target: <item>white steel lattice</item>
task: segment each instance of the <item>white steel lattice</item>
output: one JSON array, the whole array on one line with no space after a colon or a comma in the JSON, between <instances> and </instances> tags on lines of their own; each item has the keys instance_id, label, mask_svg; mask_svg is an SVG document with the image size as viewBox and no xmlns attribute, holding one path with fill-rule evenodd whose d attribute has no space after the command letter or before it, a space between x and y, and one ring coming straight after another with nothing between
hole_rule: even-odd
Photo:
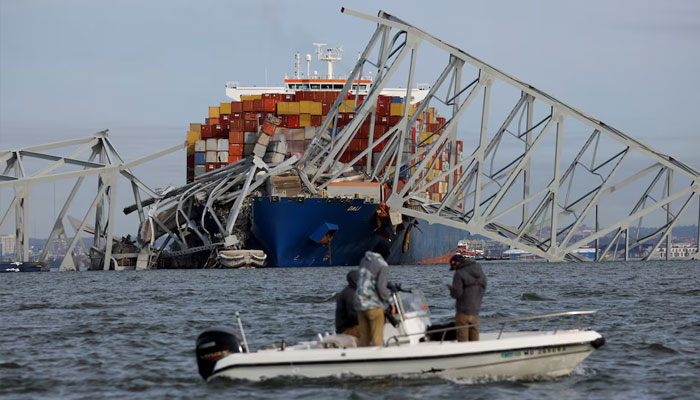
<instances>
[{"instance_id":1,"label":"white steel lattice","mask_svg":"<svg viewBox=\"0 0 700 400\"><path fill-rule=\"evenodd\" d=\"M388 184L392 192L385 201L390 208L407 216L454 227L490 238L552 261L583 260L577 249L588 246L595 247L595 260L629 258L630 249L647 244L645 260L665 241L667 250L672 247L672 230L697 200L700 189L700 171L650 147L610 126L587 115L403 21L382 11L375 17L343 8L342 12L376 23L376 29L311 145L300 159L300 165L317 191L323 189L350 166L362 163L368 179ZM405 72L406 99L410 99L420 54L428 44L443 53L447 64L431 86L427 96L412 113L405 106L400 122L379 137L374 137L377 103L381 91L401 72ZM335 126L346 95L353 95L351 84L368 70L376 71L372 87L365 100L354 108L355 118L341 130L328 135L330 127ZM410 133L421 129L419 117L433 103L448 110L447 120L440 128L441 134L422 141L415 152L405 151ZM439 202L426 198L424 192L431 183L429 175L440 156L446 158L446 165L435 179L448 183L448 191ZM365 121L369 121L369 147L343 164L340 159ZM662 227L642 235L644 218L658 218ZM473 146L465 149L464 159L457 151L458 128ZM536 167L532 163L549 164L548 168ZM699 259L700 251L687 257ZM431 52L430 63L438 62ZM498 97L504 93L511 93L504 99Z\"/></svg>"}]
</instances>

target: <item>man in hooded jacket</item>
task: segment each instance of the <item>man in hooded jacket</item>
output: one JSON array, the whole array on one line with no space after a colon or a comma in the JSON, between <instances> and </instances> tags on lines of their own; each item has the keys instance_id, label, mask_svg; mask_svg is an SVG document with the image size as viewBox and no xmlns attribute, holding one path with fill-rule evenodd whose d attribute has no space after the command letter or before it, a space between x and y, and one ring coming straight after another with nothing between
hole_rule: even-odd
<instances>
[{"instance_id":1,"label":"man in hooded jacket","mask_svg":"<svg viewBox=\"0 0 700 400\"><path fill-rule=\"evenodd\" d=\"M451 267L450 269L455 271L452 285L448 285L451 297L456 298L456 312L455 325L459 326L472 325L467 328L461 328L456 330L456 337L459 342L468 341L478 341L479 333L478 326L479 320L478 315L480 311L483 297L486 287L486 277L480 264L471 259L458 255L454 255L450 261Z\"/></svg>"},{"instance_id":2,"label":"man in hooded jacket","mask_svg":"<svg viewBox=\"0 0 700 400\"><path fill-rule=\"evenodd\" d=\"M335 320L336 332L354 336L359 338L359 329L357 312L355 308L357 281L360 274L359 270L351 270L346 276L348 284L340 293L336 302L336 307Z\"/></svg>"},{"instance_id":3,"label":"man in hooded jacket","mask_svg":"<svg viewBox=\"0 0 700 400\"><path fill-rule=\"evenodd\" d=\"M382 346L383 344L384 310L389 303L391 293L387 286L388 263L384 259L390 255L390 245L386 242L381 242L371 251L367 251L360 263L360 274L357 284L357 295L356 308L358 312L358 318L360 335L359 342L360 346Z\"/></svg>"}]
</instances>

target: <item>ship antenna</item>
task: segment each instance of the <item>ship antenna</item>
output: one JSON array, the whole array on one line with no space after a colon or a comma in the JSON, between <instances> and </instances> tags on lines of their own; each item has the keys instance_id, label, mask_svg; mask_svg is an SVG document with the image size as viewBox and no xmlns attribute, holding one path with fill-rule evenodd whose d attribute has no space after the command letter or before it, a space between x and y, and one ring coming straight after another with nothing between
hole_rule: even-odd
<instances>
[{"instance_id":1,"label":"ship antenna","mask_svg":"<svg viewBox=\"0 0 700 400\"><path fill-rule=\"evenodd\" d=\"M300 55L298 51L295 55L295 75L296 79L299 79L300 77Z\"/></svg>"}]
</instances>

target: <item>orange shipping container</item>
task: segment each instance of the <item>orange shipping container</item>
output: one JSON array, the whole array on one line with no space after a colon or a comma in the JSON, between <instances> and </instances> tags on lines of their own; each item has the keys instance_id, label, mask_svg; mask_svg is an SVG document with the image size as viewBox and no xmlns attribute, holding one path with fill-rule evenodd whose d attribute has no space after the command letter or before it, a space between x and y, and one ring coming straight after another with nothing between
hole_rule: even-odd
<instances>
[{"instance_id":1,"label":"orange shipping container","mask_svg":"<svg viewBox=\"0 0 700 400\"><path fill-rule=\"evenodd\" d=\"M254 110L254 101L250 100L245 100L241 103L243 103L243 111L246 112L253 112Z\"/></svg>"},{"instance_id":2,"label":"orange shipping container","mask_svg":"<svg viewBox=\"0 0 700 400\"><path fill-rule=\"evenodd\" d=\"M243 149L244 145L240 143L235 143L237 144L229 144L229 151L228 149L229 156L242 156L243 154Z\"/></svg>"},{"instance_id":3,"label":"orange shipping container","mask_svg":"<svg viewBox=\"0 0 700 400\"><path fill-rule=\"evenodd\" d=\"M235 156L229 155L229 159L228 164L232 164L243 159L243 157L241 156Z\"/></svg>"},{"instance_id":4,"label":"orange shipping container","mask_svg":"<svg viewBox=\"0 0 700 400\"><path fill-rule=\"evenodd\" d=\"M242 113L243 111L243 106L242 102L238 101L239 102L233 101L235 102L231 102L231 113Z\"/></svg>"},{"instance_id":5,"label":"orange shipping container","mask_svg":"<svg viewBox=\"0 0 700 400\"><path fill-rule=\"evenodd\" d=\"M244 143L244 134L243 130L239 131L238 130L234 131L233 130L229 132L229 139L228 139L230 144L237 144Z\"/></svg>"}]
</instances>

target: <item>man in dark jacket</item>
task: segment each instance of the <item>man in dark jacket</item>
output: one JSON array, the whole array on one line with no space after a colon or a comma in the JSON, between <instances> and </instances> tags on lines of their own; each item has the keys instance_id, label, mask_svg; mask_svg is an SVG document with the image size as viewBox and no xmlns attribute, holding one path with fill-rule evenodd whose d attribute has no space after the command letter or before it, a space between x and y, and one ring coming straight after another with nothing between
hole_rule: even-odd
<instances>
[{"instance_id":1,"label":"man in dark jacket","mask_svg":"<svg viewBox=\"0 0 700 400\"><path fill-rule=\"evenodd\" d=\"M336 333L351 335L359 338L358 316L355 307L357 283L359 276L359 270L353 270L347 273L347 279L348 285L342 290L337 298L336 303L335 321Z\"/></svg>"},{"instance_id":2,"label":"man in dark jacket","mask_svg":"<svg viewBox=\"0 0 700 400\"><path fill-rule=\"evenodd\" d=\"M448 285L451 297L456 298L456 311L455 326L473 325L467 328L456 329L456 334L457 340L461 342L466 341L477 341L479 335L478 326L479 320L478 315L480 311L483 297L486 287L486 277L480 264L475 262L473 259L468 259L460 255L454 255L450 261L451 267L450 269L455 271L452 285Z\"/></svg>"}]
</instances>

